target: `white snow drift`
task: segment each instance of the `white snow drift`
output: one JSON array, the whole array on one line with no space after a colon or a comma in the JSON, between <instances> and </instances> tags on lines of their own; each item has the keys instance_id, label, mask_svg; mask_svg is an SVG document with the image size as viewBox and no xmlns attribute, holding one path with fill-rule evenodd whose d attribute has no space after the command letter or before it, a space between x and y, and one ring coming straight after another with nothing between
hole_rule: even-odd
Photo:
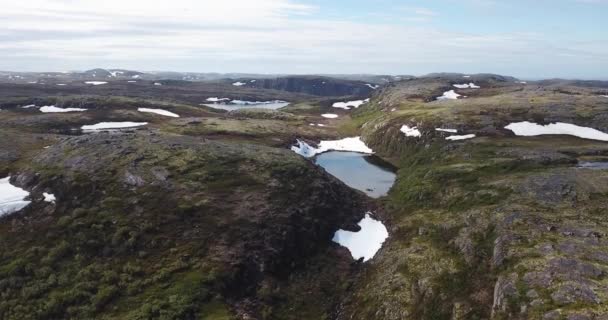
<instances>
[{"instance_id":1,"label":"white snow drift","mask_svg":"<svg viewBox=\"0 0 608 320\"><path fill-rule=\"evenodd\" d=\"M456 133L459 131L456 129L448 129L436 128L435 130L439 132Z\"/></svg>"},{"instance_id":2,"label":"white snow drift","mask_svg":"<svg viewBox=\"0 0 608 320\"><path fill-rule=\"evenodd\" d=\"M56 197L52 194L48 193L44 192L46 193L43 193L45 203L46 202L54 202L56 201Z\"/></svg>"},{"instance_id":3,"label":"white snow drift","mask_svg":"<svg viewBox=\"0 0 608 320\"><path fill-rule=\"evenodd\" d=\"M388 236L388 232L385 226L380 221L374 220L368 212L366 215L358 224L362 230L354 232L343 230L339 230L334 234L333 241L347 248L355 260L362 258L364 262L373 258Z\"/></svg>"},{"instance_id":4,"label":"white snow drift","mask_svg":"<svg viewBox=\"0 0 608 320\"><path fill-rule=\"evenodd\" d=\"M176 114L166 110L160 109L140 108L138 108L139 113L140 112L147 113L152 113L169 117L179 118L180 116Z\"/></svg>"},{"instance_id":5,"label":"white snow drift","mask_svg":"<svg viewBox=\"0 0 608 320\"><path fill-rule=\"evenodd\" d=\"M31 203L31 201L26 201L25 198L29 196L29 192L14 186L9 183L10 177L3 178L5 179L0 179L0 216L10 214L18 211L22 209Z\"/></svg>"},{"instance_id":6,"label":"white snow drift","mask_svg":"<svg viewBox=\"0 0 608 320\"><path fill-rule=\"evenodd\" d=\"M454 84L453 86L460 89L468 89L466 88L474 89L478 89L482 87L478 86L471 82L472 83L464 84Z\"/></svg>"},{"instance_id":7,"label":"white snow drift","mask_svg":"<svg viewBox=\"0 0 608 320\"><path fill-rule=\"evenodd\" d=\"M408 137L421 137L422 134L421 133L417 128L418 127L410 127L406 125L403 125L400 130L402 132Z\"/></svg>"},{"instance_id":8,"label":"white snow drift","mask_svg":"<svg viewBox=\"0 0 608 320\"><path fill-rule=\"evenodd\" d=\"M44 106L39 108L39 110L44 113L59 113L76 112L80 112L87 111L87 109L79 108L62 108L54 106Z\"/></svg>"},{"instance_id":9,"label":"white snow drift","mask_svg":"<svg viewBox=\"0 0 608 320\"><path fill-rule=\"evenodd\" d=\"M447 137L446 136L446 140L454 141L471 139L476 137L476 135L474 134L470 134L466 135L454 135Z\"/></svg>"},{"instance_id":10,"label":"white snow drift","mask_svg":"<svg viewBox=\"0 0 608 320\"><path fill-rule=\"evenodd\" d=\"M370 84L369 83L365 85L367 86L374 90L380 87L378 86L380 85L376 85Z\"/></svg>"},{"instance_id":11,"label":"white snow drift","mask_svg":"<svg viewBox=\"0 0 608 320\"><path fill-rule=\"evenodd\" d=\"M439 100L454 100L458 99L461 95L452 90L442 93L444 94L436 99Z\"/></svg>"},{"instance_id":12,"label":"white snow drift","mask_svg":"<svg viewBox=\"0 0 608 320\"><path fill-rule=\"evenodd\" d=\"M130 128L134 127L143 126L149 124L146 122L103 122L92 125L87 125L81 126L82 130L89 131L94 131L112 129Z\"/></svg>"},{"instance_id":13,"label":"white snow drift","mask_svg":"<svg viewBox=\"0 0 608 320\"><path fill-rule=\"evenodd\" d=\"M364 100L359 100L343 102L339 102L333 103L332 107L337 108L348 110L352 109L351 108L351 107L356 109L357 108L362 105L368 102L369 102L369 98Z\"/></svg>"},{"instance_id":14,"label":"white snow drift","mask_svg":"<svg viewBox=\"0 0 608 320\"><path fill-rule=\"evenodd\" d=\"M232 99L228 98L223 98L213 97L209 97L211 98L207 98L206 101L211 102L218 102L229 101Z\"/></svg>"},{"instance_id":15,"label":"white snow drift","mask_svg":"<svg viewBox=\"0 0 608 320\"><path fill-rule=\"evenodd\" d=\"M557 122L546 125L540 125L526 121L524 122L512 123L505 127L507 129L513 131L515 135L520 136L558 135L569 135L587 139L603 141L608 141L608 134L592 128L579 126L573 124Z\"/></svg>"},{"instance_id":16,"label":"white snow drift","mask_svg":"<svg viewBox=\"0 0 608 320\"><path fill-rule=\"evenodd\" d=\"M235 82L231 85L236 86L243 86L247 84L242 82L238 81L240 82Z\"/></svg>"},{"instance_id":17,"label":"white snow drift","mask_svg":"<svg viewBox=\"0 0 608 320\"><path fill-rule=\"evenodd\" d=\"M321 116L325 118L333 119L338 118L338 115L336 114L322 114Z\"/></svg>"},{"instance_id":18,"label":"white snow drift","mask_svg":"<svg viewBox=\"0 0 608 320\"><path fill-rule=\"evenodd\" d=\"M345 138L340 140L322 141L319 144L317 148L311 146L305 142L297 139L297 145L291 147L291 150L307 158L315 157L313 156L329 151L345 151L372 154L373 150L366 146L364 142L358 137L354 137L350 138Z\"/></svg>"},{"instance_id":19,"label":"white snow drift","mask_svg":"<svg viewBox=\"0 0 608 320\"><path fill-rule=\"evenodd\" d=\"M109 82L99 81L86 81L85 84L88 84L96 86L101 85L107 84Z\"/></svg>"}]
</instances>

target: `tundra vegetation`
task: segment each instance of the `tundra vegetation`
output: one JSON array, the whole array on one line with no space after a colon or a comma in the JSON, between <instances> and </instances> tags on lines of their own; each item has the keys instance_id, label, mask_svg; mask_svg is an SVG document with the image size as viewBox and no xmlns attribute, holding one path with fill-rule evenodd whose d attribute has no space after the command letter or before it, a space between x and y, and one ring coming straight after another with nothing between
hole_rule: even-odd
<instances>
[{"instance_id":1,"label":"tundra vegetation","mask_svg":"<svg viewBox=\"0 0 608 320\"><path fill-rule=\"evenodd\" d=\"M608 99L602 97L608 83L552 80L524 84L514 78L494 75L438 74L383 83L375 90L358 80L332 79L328 88L315 89L328 79L311 77L270 80L233 79L196 82L151 79L132 84L114 79L103 85L85 85L82 80L60 79L66 86L0 83L0 178L11 177L11 183L30 192L31 204L18 212L0 218L0 319L511 319L605 319L608 294L608 225L604 215L608 209L608 170L576 164L608 161L608 143L569 135L517 136L505 126L526 121L543 125L559 121L608 133ZM348 186L290 148L299 141L316 146L322 141L357 137L396 170L396 182L387 195L374 200ZM357 224L369 211L386 226L389 236L373 259L354 261L347 249L331 241L337 229L357 231ZM285 100L292 104L280 110L250 109L226 112L201 105L211 96L251 101ZM122 121L148 123L140 127L107 132L83 133L81 126ZM84 112L40 113L41 106L88 109ZM348 110L332 107L336 102L366 100L370 101ZM167 110L180 118L140 112L138 108ZM436 100L450 89L461 95L456 99ZM451 136L476 135L467 140L447 140ZM421 134L407 135L402 127L415 128ZM45 201L44 193L54 194L55 201ZM464 83L475 83L475 87L454 87ZM232 86L238 81L257 85ZM323 118L330 112L339 118Z\"/></svg>"}]
</instances>

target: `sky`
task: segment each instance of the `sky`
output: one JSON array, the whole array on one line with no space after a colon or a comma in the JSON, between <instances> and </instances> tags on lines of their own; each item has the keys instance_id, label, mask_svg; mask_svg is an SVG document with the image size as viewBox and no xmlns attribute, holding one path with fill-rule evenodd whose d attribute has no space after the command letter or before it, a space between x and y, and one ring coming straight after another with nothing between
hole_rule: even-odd
<instances>
[{"instance_id":1,"label":"sky","mask_svg":"<svg viewBox=\"0 0 608 320\"><path fill-rule=\"evenodd\" d=\"M97 68L123 68L143 71L230 72L281 74L382 74L419 75L434 72L495 73L530 79L560 77L565 78L608 79L608 0L363 0L20 0L0 0L0 70L15 71L70 71Z\"/></svg>"}]
</instances>

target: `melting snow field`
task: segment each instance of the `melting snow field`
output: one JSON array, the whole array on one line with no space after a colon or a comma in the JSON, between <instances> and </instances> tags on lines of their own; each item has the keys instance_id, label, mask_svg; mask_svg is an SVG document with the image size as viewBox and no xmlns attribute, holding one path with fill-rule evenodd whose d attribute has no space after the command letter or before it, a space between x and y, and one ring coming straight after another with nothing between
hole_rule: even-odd
<instances>
[{"instance_id":1,"label":"melting snow field","mask_svg":"<svg viewBox=\"0 0 608 320\"><path fill-rule=\"evenodd\" d=\"M361 229L359 232L354 232L342 230L339 230L334 234L333 241L347 248L355 260L362 258L364 262L373 258L388 236L388 232L385 226L379 221L373 219L368 212L364 218L358 224Z\"/></svg>"},{"instance_id":2,"label":"melting snow field","mask_svg":"<svg viewBox=\"0 0 608 320\"><path fill-rule=\"evenodd\" d=\"M95 131L113 129L130 128L147 125L149 123L145 122L140 122L142 123L136 122L103 122L93 125L85 125L81 127L82 130L87 131Z\"/></svg>"},{"instance_id":3,"label":"melting snow field","mask_svg":"<svg viewBox=\"0 0 608 320\"><path fill-rule=\"evenodd\" d=\"M161 109L140 108L139 108L138 109L139 112L148 113L152 113L169 117L172 117L179 118L180 116L174 113Z\"/></svg>"},{"instance_id":4,"label":"melting snow field","mask_svg":"<svg viewBox=\"0 0 608 320\"><path fill-rule=\"evenodd\" d=\"M435 130L439 132L456 133L459 131L455 129L448 129L436 128Z\"/></svg>"},{"instance_id":5,"label":"melting snow field","mask_svg":"<svg viewBox=\"0 0 608 320\"><path fill-rule=\"evenodd\" d=\"M458 99L461 95L452 90L442 93L444 94L436 99L439 100L454 100Z\"/></svg>"},{"instance_id":6,"label":"melting snow field","mask_svg":"<svg viewBox=\"0 0 608 320\"><path fill-rule=\"evenodd\" d=\"M76 112L80 112L87 111L87 109L77 108L61 108L53 106L44 106L39 108L39 110L44 113L59 113Z\"/></svg>"},{"instance_id":7,"label":"melting snow field","mask_svg":"<svg viewBox=\"0 0 608 320\"><path fill-rule=\"evenodd\" d=\"M247 84L242 82L238 81L240 82L236 82L231 85L235 86L243 86Z\"/></svg>"},{"instance_id":8,"label":"melting snow field","mask_svg":"<svg viewBox=\"0 0 608 320\"><path fill-rule=\"evenodd\" d=\"M553 123L546 125L541 125L525 121L525 122L512 123L505 127L507 129L513 131L515 135L520 136L558 135L569 135L587 139L603 141L608 141L608 134L592 128L579 126L571 124L558 122L559 123Z\"/></svg>"},{"instance_id":9,"label":"melting snow field","mask_svg":"<svg viewBox=\"0 0 608 320\"><path fill-rule=\"evenodd\" d=\"M321 116L325 118L333 119L338 118L338 115L336 114L322 114Z\"/></svg>"},{"instance_id":10,"label":"melting snow field","mask_svg":"<svg viewBox=\"0 0 608 320\"><path fill-rule=\"evenodd\" d=\"M454 141L471 139L476 137L476 135L474 134L470 134L466 135L455 135L447 137L446 136L446 140Z\"/></svg>"},{"instance_id":11,"label":"melting snow field","mask_svg":"<svg viewBox=\"0 0 608 320\"><path fill-rule=\"evenodd\" d=\"M157 82L153 84L156 86L162 86L162 84Z\"/></svg>"},{"instance_id":12,"label":"melting snow field","mask_svg":"<svg viewBox=\"0 0 608 320\"><path fill-rule=\"evenodd\" d=\"M478 89L482 87L475 85L474 83L470 83L468 84L454 84L453 86L460 89L468 89L466 88L474 89Z\"/></svg>"},{"instance_id":13,"label":"melting snow field","mask_svg":"<svg viewBox=\"0 0 608 320\"><path fill-rule=\"evenodd\" d=\"M29 192L17 187L11 185L9 181L11 177L7 177L0 180L0 216L10 214L18 211L30 204L30 201L23 200L28 196L29 196Z\"/></svg>"},{"instance_id":14,"label":"melting snow field","mask_svg":"<svg viewBox=\"0 0 608 320\"><path fill-rule=\"evenodd\" d=\"M85 84L87 84L94 85L94 86L107 84L109 82L99 81L86 81Z\"/></svg>"},{"instance_id":15,"label":"melting snow field","mask_svg":"<svg viewBox=\"0 0 608 320\"><path fill-rule=\"evenodd\" d=\"M364 99L366 100L361 100L342 102L337 102L332 105L332 107L337 108L348 110L352 109L351 108L351 107L356 109L357 108L362 105L370 101L368 100L370 99Z\"/></svg>"},{"instance_id":16,"label":"melting snow field","mask_svg":"<svg viewBox=\"0 0 608 320\"><path fill-rule=\"evenodd\" d=\"M340 140L326 141L321 141L316 149L305 142L297 139L297 145L291 147L291 150L307 158L315 157L315 155L323 153L329 151L346 151L362 153L369 154L373 154L373 150L366 146L364 142L358 137L354 137L350 138L345 138Z\"/></svg>"},{"instance_id":17,"label":"melting snow field","mask_svg":"<svg viewBox=\"0 0 608 320\"><path fill-rule=\"evenodd\" d=\"M415 127L410 128L409 126L405 125L403 125L400 130L402 132L408 137L421 137L421 132Z\"/></svg>"},{"instance_id":18,"label":"melting snow field","mask_svg":"<svg viewBox=\"0 0 608 320\"><path fill-rule=\"evenodd\" d=\"M379 85L366 84L366 86L367 86L372 89L374 90L380 87L379 86Z\"/></svg>"},{"instance_id":19,"label":"melting snow field","mask_svg":"<svg viewBox=\"0 0 608 320\"><path fill-rule=\"evenodd\" d=\"M608 95L602 95L602 97L608 98Z\"/></svg>"}]
</instances>

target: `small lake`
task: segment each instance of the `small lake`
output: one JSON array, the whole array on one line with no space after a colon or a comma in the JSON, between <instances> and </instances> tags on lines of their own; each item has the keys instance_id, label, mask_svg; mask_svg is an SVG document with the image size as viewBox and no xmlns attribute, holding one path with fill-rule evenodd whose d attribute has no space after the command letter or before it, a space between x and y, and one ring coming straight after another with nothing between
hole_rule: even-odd
<instances>
[{"instance_id":1,"label":"small lake","mask_svg":"<svg viewBox=\"0 0 608 320\"><path fill-rule=\"evenodd\" d=\"M577 164L577 168L582 168L600 170L607 170L608 168L608 162L580 162Z\"/></svg>"},{"instance_id":2,"label":"small lake","mask_svg":"<svg viewBox=\"0 0 608 320\"><path fill-rule=\"evenodd\" d=\"M289 102L274 102L270 103L264 103L242 104L204 104L204 105L212 108L225 110L230 111L245 109L255 108L260 109L269 109L276 110L284 107L290 104Z\"/></svg>"},{"instance_id":3,"label":"small lake","mask_svg":"<svg viewBox=\"0 0 608 320\"><path fill-rule=\"evenodd\" d=\"M315 163L340 180L350 187L361 191L373 198L378 198L386 195L394 183L396 178L395 169L383 160L373 155L351 152L341 152L333 151L320 154L315 159Z\"/></svg>"}]
</instances>

